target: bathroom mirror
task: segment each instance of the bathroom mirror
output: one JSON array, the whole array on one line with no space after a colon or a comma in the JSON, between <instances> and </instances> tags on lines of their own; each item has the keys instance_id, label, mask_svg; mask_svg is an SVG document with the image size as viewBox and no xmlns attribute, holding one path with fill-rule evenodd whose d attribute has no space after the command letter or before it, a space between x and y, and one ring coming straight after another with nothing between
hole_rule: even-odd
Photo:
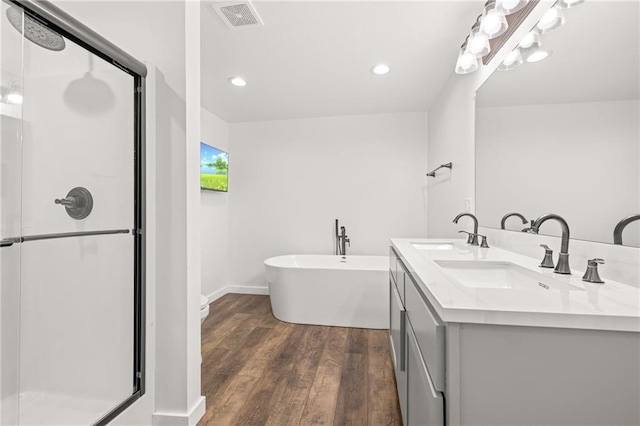
<instances>
[{"instance_id":1,"label":"bathroom mirror","mask_svg":"<svg viewBox=\"0 0 640 426\"><path fill-rule=\"evenodd\" d=\"M483 226L500 228L502 218L506 213L517 212L532 220L546 213L557 213L568 221L572 238L613 244L613 232L617 222L630 215L640 213L640 2L616 1L605 2L588 1L561 11L565 19L564 25L541 36L542 48L552 53L546 59L533 63L525 61L518 67L507 71L496 70L476 93L476 213ZM623 245L640 247L640 220L627 225L623 235ZM540 229L541 234L560 235L560 227L555 223L547 222ZM506 229L520 231L526 227L518 217L511 217L506 223Z\"/></svg>"}]
</instances>

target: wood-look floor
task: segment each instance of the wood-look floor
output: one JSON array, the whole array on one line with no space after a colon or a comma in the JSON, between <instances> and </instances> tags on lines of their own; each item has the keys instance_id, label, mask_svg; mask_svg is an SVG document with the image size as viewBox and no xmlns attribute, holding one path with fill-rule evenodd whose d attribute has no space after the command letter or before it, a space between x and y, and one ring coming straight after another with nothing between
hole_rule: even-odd
<instances>
[{"instance_id":1,"label":"wood-look floor","mask_svg":"<svg viewBox=\"0 0 640 426\"><path fill-rule=\"evenodd\" d=\"M229 294L210 304L210 313L202 327L202 386L208 410L198 425L401 425L401 421L387 331L336 327L299 325L282 322L273 317L268 296Z\"/></svg>"}]
</instances>

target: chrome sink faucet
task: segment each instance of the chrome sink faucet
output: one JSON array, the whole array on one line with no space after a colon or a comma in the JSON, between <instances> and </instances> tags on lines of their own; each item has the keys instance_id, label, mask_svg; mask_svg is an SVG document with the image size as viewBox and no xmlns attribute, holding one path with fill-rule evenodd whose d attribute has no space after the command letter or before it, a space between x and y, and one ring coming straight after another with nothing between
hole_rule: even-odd
<instances>
[{"instance_id":1,"label":"chrome sink faucet","mask_svg":"<svg viewBox=\"0 0 640 426\"><path fill-rule=\"evenodd\" d=\"M615 245L622 245L622 233L625 227L629 224L634 221L640 220L640 214L636 214L627 217L621 220L616 226L614 230L613 237Z\"/></svg>"},{"instance_id":2,"label":"chrome sink faucet","mask_svg":"<svg viewBox=\"0 0 640 426\"><path fill-rule=\"evenodd\" d=\"M505 230L506 220L511 217L515 216L521 219L522 223L526 225L528 222L526 218L521 214L516 212L511 212L513 213L508 213L504 215L501 221L501 229Z\"/></svg>"},{"instance_id":3,"label":"chrome sink faucet","mask_svg":"<svg viewBox=\"0 0 640 426\"><path fill-rule=\"evenodd\" d=\"M539 227L545 222L550 219L555 220L560 223L562 232L561 243L561 248L557 265L554 270L554 273L571 275L571 271L569 265L569 255L568 250L570 234L569 228L567 223L560 215L550 213L541 216L535 220L531 227L532 231L539 233Z\"/></svg>"},{"instance_id":4,"label":"chrome sink faucet","mask_svg":"<svg viewBox=\"0 0 640 426\"><path fill-rule=\"evenodd\" d=\"M473 233L470 233L467 242L467 244L478 246L478 221L476 217L472 214L470 213L463 213L459 214L454 218L453 223L458 223L459 219L465 216L471 217L472 218L474 222L474 226Z\"/></svg>"}]
</instances>

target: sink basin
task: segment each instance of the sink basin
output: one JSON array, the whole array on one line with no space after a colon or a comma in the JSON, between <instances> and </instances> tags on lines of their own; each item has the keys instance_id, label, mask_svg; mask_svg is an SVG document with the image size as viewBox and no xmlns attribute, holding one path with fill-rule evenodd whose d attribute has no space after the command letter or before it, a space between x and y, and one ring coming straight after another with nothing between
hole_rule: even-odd
<instances>
[{"instance_id":1,"label":"sink basin","mask_svg":"<svg viewBox=\"0 0 640 426\"><path fill-rule=\"evenodd\" d=\"M454 250L454 243L442 242L441 243L435 242L430 242L428 243L410 243L413 247L419 250Z\"/></svg>"},{"instance_id":2,"label":"sink basin","mask_svg":"<svg viewBox=\"0 0 640 426\"><path fill-rule=\"evenodd\" d=\"M509 262L477 261L452 261L436 260L435 263L449 276L465 287L483 289L538 289L548 291L583 291L582 288L569 284L530 270Z\"/></svg>"}]
</instances>

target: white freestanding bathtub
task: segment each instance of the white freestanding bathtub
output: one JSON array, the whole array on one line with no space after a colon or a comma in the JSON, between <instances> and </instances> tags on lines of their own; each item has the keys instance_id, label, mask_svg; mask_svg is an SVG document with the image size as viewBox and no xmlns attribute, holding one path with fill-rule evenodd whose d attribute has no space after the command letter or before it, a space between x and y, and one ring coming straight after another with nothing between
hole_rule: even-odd
<instances>
[{"instance_id":1,"label":"white freestanding bathtub","mask_svg":"<svg viewBox=\"0 0 640 426\"><path fill-rule=\"evenodd\" d=\"M343 256L321 255L288 255L270 258L264 261L273 313L277 319L292 323L350 327L381 329L389 329L388 256Z\"/></svg>"}]
</instances>

